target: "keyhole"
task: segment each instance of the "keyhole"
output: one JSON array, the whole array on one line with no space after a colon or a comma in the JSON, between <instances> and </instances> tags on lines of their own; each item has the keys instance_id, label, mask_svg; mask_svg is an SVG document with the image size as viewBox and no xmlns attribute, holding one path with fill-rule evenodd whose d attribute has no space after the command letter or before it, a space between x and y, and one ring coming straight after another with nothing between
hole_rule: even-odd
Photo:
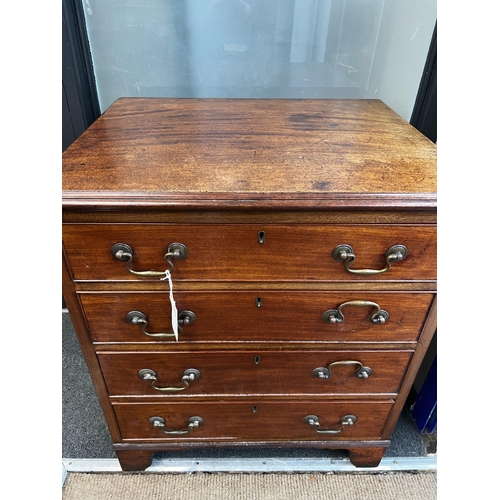
<instances>
[{"instance_id":1,"label":"keyhole","mask_svg":"<svg viewBox=\"0 0 500 500\"><path fill-rule=\"evenodd\" d=\"M260 356L255 356L255 357L254 361L257 366L260 362Z\"/></svg>"},{"instance_id":2,"label":"keyhole","mask_svg":"<svg viewBox=\"0 0 500 500\"><path fill-rule=\"evenodd\" d=\"M265 242L265 238L266 234L265 231L259 231L258 234L258 240L259 244L263 244Z\"/></svg>"},{"instance_id":3,"label":"keyhole","mask_svg":"<svg viewBox=\"0 0 500 500\"><path fill-rule=\"evenodd\" d=\"M255 299L256 305L257 308L261 308L262 306L262 298L260 297L258 297Z\"/></svg>"},{"instance_id":4,"label":"keyhole","mask_svg":"<svg viewBox=\"0 0 500 500\"><path fill-rule=\"evenodd\" d=\"M257 406L253 406L252 411L254 413L258 412L257 411Z\"/></svg>"}]
</instances>

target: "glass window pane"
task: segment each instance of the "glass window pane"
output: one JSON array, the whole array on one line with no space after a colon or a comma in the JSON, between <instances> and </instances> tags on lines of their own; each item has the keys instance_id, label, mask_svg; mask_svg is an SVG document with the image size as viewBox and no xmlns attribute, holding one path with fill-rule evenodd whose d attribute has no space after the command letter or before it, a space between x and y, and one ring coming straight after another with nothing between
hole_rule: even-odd
<instances>
[{"instance_id":1,"label":"glass window pane","mask_svg":"<svg viewBox=\"0 0 500 500\"><path fill-rule=\"evenodd\" d=\"M102 112L118 97L141 96L157 97L320 98L380 98L409 121L422 73L436 18L435 0L82 0L84 7L100 102Z\"/></svg>"}]
</instances>

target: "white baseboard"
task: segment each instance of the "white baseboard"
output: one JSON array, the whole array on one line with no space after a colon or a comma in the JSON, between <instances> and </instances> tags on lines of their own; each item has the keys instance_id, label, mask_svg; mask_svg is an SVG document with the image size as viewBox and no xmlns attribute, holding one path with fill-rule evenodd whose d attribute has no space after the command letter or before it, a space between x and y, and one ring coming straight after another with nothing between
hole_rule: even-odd
<instances>
[{"instance_id":1,"label":"white baseboard","mask_svg":"<svg viewBox=\"0 0 500 500\"><path fill-rule=\"evenodd\" d=\"M437 471L437 455L422 457L384 457L378 467L368 468L354 467L348 459L336 459L338 460L299 458L269 458L265 459L251 458L229 459L153 459L152 465L143 472L148 473L182 473L205 472L229 472L233 473L272 472L371 472L376 473L392 471ZM121 468L117 459L63 459L63 467L69 472L122 472Z\"/></svg>"}]
</instances>

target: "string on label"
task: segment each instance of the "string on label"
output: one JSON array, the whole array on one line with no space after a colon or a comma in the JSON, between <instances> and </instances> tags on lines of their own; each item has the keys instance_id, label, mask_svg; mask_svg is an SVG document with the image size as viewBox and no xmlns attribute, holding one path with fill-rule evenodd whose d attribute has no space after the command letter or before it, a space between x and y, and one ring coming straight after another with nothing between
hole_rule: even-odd
<instances>
[{"instance_id":1,"label":"string on label","mask_svg":"<svg viewBox=\"0 0 500 500\"><path fill-rule=\"evenodd\" d=\"M165 278L160 278L160 280L168 280L169 284L170 292L169 296L171 305L171 319L173 332L175 336L176 341L178 341L178 313L176 305L173 294L173 287L170 270L165 270Z\"/></svg>"}]
</instances>

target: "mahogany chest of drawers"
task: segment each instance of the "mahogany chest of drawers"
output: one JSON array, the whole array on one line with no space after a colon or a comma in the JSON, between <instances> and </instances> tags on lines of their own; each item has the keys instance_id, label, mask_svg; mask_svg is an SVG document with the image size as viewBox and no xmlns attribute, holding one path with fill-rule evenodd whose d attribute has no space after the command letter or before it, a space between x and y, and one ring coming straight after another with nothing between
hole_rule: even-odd
<instances>
[{"instance_id":1,"label":"mahogany chest of drawers","mask_svg":"<svg viewBox=\"0 0 500 500\"><path fill-rule=\"evenodd\" d=\"M346 449L354 466L376 466L380 462L436 326L436 146L379 100L265 100L124 98L118 100L63 153L63 293L123 470L142 470L150 465L154 452L205 447L253 446Z\"/></svg>"}]
</instances>

